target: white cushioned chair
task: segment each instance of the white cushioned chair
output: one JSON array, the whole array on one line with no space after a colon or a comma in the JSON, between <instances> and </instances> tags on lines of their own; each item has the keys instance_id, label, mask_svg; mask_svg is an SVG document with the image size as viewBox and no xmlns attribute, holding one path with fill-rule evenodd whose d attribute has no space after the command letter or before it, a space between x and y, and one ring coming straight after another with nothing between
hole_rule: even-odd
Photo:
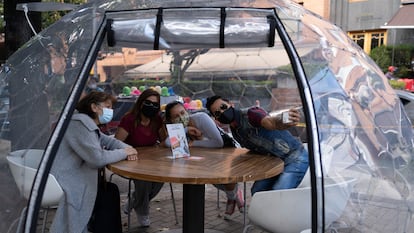
<instances>
[{"instance_id":1,"label":"white cushioned chair","mask_svg":"<svg viewBox=\"0 0 414 233\"><path fill-rule=\"evenodd\" d=\"M42 157L44 151L37 149L28 149L26 150L19 150L11 152L7 159L10 170L17 186L21 194L25 199L29 199L34 179ZM52 174L49 174L42 201L41 207L45 209L42 230L44 233L47 217L48 209L57 207L61 198L63 194L63 191L56 179ZM20 218L18 229L18 233L24 218L25 209L24 209Z\"/></svg>"},{"instance_id":2,"label":"white cushioned chair","mask_svg":"<svg viewBox=\"0 0 414 233\"><path fill-rule=\"evenodd\" d=\"M249 224L245 227L243 232L247 233L250 227L257 226L267 231L277 233L299 233L304 230L311 228L311 187L304 187L303 186L295 189L277 190L258 192L253 195L248 211ZM335 179L331 178L325 178L325 224L328 226L340 217L346 205L356 180L355 178L338 178Z\"/></svg>"}]
</instances>

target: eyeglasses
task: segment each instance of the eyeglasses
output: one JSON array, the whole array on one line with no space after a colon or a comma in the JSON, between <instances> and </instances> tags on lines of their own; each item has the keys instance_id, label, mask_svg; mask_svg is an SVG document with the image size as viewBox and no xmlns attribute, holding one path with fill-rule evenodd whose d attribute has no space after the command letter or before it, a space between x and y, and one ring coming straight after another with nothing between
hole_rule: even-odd
<instances>
[{"instance_id":1,"label":"eyeglasses","mask_svg":"<svg viewBox=\"0 0 414 233\"><path fill-rule=\"evenodd\" d=\"M222 103L219 108L219 110L216 110L213 114L215 118L219 118L222 113L222 111L223 111L228 109L228 105L224 103Z\"/></svg>"},{"instance_id":2,"label":"eyeglasses","mask_svg":"<svg viewBox=\"0 0 414 233\"><path fill-rule=\"evenodd\" d=\"M156 102L153 102L149 100L144 100L143 104L148 106L152 106L156 108L159 108L160 106L160 104Z\"/></svg>"}]
</instances>

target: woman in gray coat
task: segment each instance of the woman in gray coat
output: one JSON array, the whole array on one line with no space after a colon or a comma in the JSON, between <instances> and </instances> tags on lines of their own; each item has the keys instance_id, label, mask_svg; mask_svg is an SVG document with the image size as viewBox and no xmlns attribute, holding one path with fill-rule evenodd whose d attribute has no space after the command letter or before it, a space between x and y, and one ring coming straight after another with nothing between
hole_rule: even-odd
<instances>
[{"instance_id":1,"label":"woman in gray coat","mask_svg":"<svg viewBox=\"0 0 414 233\"><path fill-rule=\"evenodd\" d=\"M64 194L59 204L50 232L61 233L82 233L87 232L87 225L91 216L97 194L98 170L108 164L116 162L124 159L133 160L137 160L137 151L130 146L112 137L110 137L100 132L98 125L108 123L112 118L113 113L112 106L115 101L115 97L103 92L92 92L81 99L76 108L77 112L73 116L55 158L51 171L63 189Z\"/></svg>"}]
</instances>

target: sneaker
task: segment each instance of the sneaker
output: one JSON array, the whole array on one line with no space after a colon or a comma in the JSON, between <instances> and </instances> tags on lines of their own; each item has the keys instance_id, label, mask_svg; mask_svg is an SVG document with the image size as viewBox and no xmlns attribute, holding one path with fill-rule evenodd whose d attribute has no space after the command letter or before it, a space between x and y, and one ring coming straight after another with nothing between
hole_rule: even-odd
<instances>
[{"instance_id":1,"label":"sneaker","mask_svg":"<svg viewBox=\"0 0 414 233\"><path fill-rule=\"evenodd\" d=\"M243 213L244 211L244 206L245 204L243 192L241 189L238 189L236 197L236 203L240 212Z\"/></svg>"},{"instance_id":2,"label":"sneaker","mask_svg":"<svg viewBox=\"0 0 414 233\"><path fill-rule=\"evenodd\" d=\"M224 219L229 220L231 216L234 212L236 204L236 200L227 200L226 206L226 210L224 214Z\"/></svg>"},{"instance_id":3,"label":"sneaker","mask_svg":"<svg viewBox=\"0 0 414 233\"><path fill-rule=\"evenodd\" d=\"M137 214L138 223L140 226L141 227L149 227L150 225L150 220L149 215L141 215Z\"/></svg>"}]
</instances>

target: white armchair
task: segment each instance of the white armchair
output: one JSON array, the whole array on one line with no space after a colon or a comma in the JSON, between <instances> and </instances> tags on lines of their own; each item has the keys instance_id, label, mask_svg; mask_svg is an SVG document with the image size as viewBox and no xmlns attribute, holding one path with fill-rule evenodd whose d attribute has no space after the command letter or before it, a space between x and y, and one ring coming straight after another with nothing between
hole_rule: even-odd
<instances>
[{"instance_id":1,"label":"white armchair","mask_svg":"<svg viewBox=\"0 0 414 233\"><path fill-rule=\"evenodd\" d=\"M7 159L10 170L17 186L21 194L25 199L29 198L35 176L43 154L44 150L32 149L28 149L26 150L20 150L11 152ZM42 229L42 232L44 232L45 226L47 219L47 212L49 208L56 208L63 194L63 190L53 175L49 174L43 197L41 205L45 210ZM20 229L22 221L24 217L25 210L23 210L20 217L19 226Z\"/></svg>"},{"instance_id":2,"label":"white armchair","mask_svg":"<svg viewBox=\"0 0 414 233\"><path fill-rule=\"evenodd\" d=\"M311 228L311 186L292 189L258 192L253 195L248 211L248 216L250 223L245 227L243 232L247 233L250 227L257 226L267 231L277 233L299 233L304 230ZM355 178L325 178L325 224L328 226L340 217L346 205L356 180Z\"/></svg>"}]
</instances>

